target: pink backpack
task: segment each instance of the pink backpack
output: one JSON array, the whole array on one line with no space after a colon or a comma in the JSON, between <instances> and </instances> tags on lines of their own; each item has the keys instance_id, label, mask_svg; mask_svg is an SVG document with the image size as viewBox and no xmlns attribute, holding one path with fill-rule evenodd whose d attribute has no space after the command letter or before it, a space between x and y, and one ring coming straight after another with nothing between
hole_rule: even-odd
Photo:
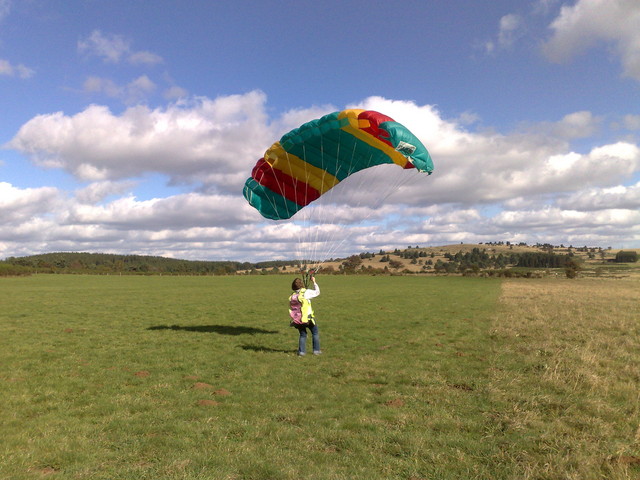
<instances>
[{"instance_id":1,"label":"pink backpack","mask_svg":"<svg viewBox=\"0 0 640 480\"><path fill-rule=\"evenodd\" d=\"M301 303L298 298L298 293L295 293L290 296L290 305L289 312L291 319L291 325L303 325L301 307L302 307Z\"/></svg>"}]
</instances>

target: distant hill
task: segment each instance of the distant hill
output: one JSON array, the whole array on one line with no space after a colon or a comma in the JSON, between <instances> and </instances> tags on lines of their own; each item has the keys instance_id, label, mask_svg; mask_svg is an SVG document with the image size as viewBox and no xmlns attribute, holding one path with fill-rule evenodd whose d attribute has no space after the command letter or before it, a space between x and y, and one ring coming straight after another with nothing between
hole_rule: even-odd
<instances>
[{"instance_id":1,"label":"distant hill","mask_svg":"<svg viewBox=\"0 0 640 480\"><path fill-rule=\"evenodd\" d=\"M271 268L282 262L265 262L257 263L230 261L194 261L155 256L109 254L103 253L68 252L58 252L21 257L9 257L3 263L39 273L73 273L106 274L118 273L123 274L167 274L218 275L231 274L241 270L247 270L267 268Z\"/></svg>"},{"instance_id":2,"label":"distant hill","mask_svg":"<svg viewBox=\"0 0 640 480\"><path fill-rule=\"evenodd\" d=\"M564 268L569 258L594 267L616 261L616 250L593 247L554 246L547 244L527 245L504 242L481 244L459 244L431 247L410 246L392 251L365 252L342 259L332 259L323 263L321 271L326 274L335 273L394 274L436 273L461 274L499 274L503 270L517 267L530 268ZM194 261L155 256L76 252L58 252L21 257L10 257L0 263L0 275L27 275L33 273L115 274L163 275L213 275L285 273L296 271L297 260L284 260L260 262L218 261Z\"/></svg>"},{"instance_id":3,"label":"distant hill","mask_svg":"<svg viewBox=\"0 0 640 480\"><path fill-rule=\"evenodd\" d=\"M323 264L322 270L326 273L350 270L355 273L372 273L407 274L427 273L477 275L522 276L541 275L543 270L554 269L564 270L569 263L588 274L599 275L603 272L609 271L615 261L618 250L584 246L580 247L544 244L529 245L522 243L495 242L482 244L456 244L429 247L411 246L391 251L367 252L344 259L328 261Z\"/></svg>"}]
</instances>

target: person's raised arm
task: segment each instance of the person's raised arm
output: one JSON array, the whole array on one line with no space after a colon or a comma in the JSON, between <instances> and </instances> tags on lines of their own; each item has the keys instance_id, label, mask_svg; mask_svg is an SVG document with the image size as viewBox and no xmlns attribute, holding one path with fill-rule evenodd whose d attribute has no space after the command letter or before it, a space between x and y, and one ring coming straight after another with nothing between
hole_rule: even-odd
<instances>
[{"instance_id":1,"label":"person's raised arm","mask_svg":"<svg viewBox=\"0 0 640 480\"><path fill-rule=\"evenodd\" d=\"M313 283L314 288L305 290L305 294L304 295L306 299L310 299L316 297L320 295L320 289L316 281L314 275L313 277L312 275L311 280Z\"/></svg>"}]
</instances>

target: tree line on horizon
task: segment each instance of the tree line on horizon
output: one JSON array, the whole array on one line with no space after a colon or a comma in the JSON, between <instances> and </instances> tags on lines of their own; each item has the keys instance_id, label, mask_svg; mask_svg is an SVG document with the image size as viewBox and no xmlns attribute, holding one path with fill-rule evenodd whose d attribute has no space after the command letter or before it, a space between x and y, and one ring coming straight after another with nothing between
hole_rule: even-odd
<instances>
[{"instance_id":1,"label":"tree line on horizon","mask_svg":"<svg viewBox=\"0 0 640 480\"><path fill-rule=\"evenodd\" d=\"M100 253L58 252L21 257L10 257L0 263L0 276L28 275L36 273L112 274L143 275L232 275L240 272L248 274L269 274L297 270L298 260L279 260L258 262L182 260L157 256L108 254ZM424 249L409 247L405 250L396 249L392 252L381 251L377 254L366 252L343 259L338 269L327 268L325 273L351 274L356 273L408 273L400 259L408 260L412 264L421 264L423 272L476 274L481 271L503 271L511 267L535 269L580 269L579 262L573 252L558 254L549 249L538 252L515 252L490 254L484 249L476 247L469 252L446 253L434 261L435 253L427 253ZM623 263L638 262L638 254L634 251L619 251L612 261ZM374 258L379 258L380 267L362 268L362 260ZM595 258L594 252L589 252L589 258ZM604 262L604 251L600 249L601 257Z\"/></svg>"},{"instance_id":2,"label":"tree line on horizon","mask_svg":"<svg viewBox=\"0 0 640 480\"><path fill-rule=\"evenodd\" d=\"M158 256L128 255L97 253L69 252L58 252L20 257L9 257L0 263L0 274L11 271L10 275L16 275L36 273L73 273L96 274L131 274L152 275L157 274L180 275L225 275L234 274L239 271L247 271L282 268L292 263L284 261L247 262L231 261L208 261L184 260Z\"/></svg>"}]
</instances>

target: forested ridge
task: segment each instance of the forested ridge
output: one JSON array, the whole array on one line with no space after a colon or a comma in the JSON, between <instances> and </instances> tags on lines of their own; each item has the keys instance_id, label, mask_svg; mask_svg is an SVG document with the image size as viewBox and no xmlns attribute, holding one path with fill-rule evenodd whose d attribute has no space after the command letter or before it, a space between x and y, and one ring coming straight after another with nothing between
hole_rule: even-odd
<instances>
[{"instance_id":1,"label":"forested ridge","mask_svg":"<svg viewBox=\"0 0 640 480\"><path fill-rule=\"evenodd\" d=\"M527 271L534 269L567 269L568 275L581 269L582 262L587 259L603 262L637 262L638 254L634 251L619 251L614 258L601 248L570 248L554 252L554 247L546 245L535 245L538 251L522 250L509 246L509 250L495 252L494 245L486 244L487 248L479 246L466 250L444 252L438 247L408 247L404 250L380 251L376 254L367 252L341 259L331 259L323 268L324 274L388 274L411 273L460 274L515 275L518 268ZM10 257L0 262L0 276L47 273L153 275L216 275L284 273L298 271L300 262L296 260L279 260L258 262L185 260L156 256L74 252L59 252L19 257Z\"/></svg>"},{"instance_id":2,"label":"forested ridge","mask_svg":"<svg viewBox=\"0 0 640 480\"><path fill-rule=\"evenodd\" d=\"M99 274L176 274L199 275L221 275L232 274L240 270L247 271L278 268L292 263L291 262L275 261L253 263L249 262L227 261L198 261L175 259L166 257L154 256L72 252L59 252L20 257L10 257L2 262L4 270L10 269L14 270L14 274L27 273L76 273Z\"/></svg>"}]
</instances>

